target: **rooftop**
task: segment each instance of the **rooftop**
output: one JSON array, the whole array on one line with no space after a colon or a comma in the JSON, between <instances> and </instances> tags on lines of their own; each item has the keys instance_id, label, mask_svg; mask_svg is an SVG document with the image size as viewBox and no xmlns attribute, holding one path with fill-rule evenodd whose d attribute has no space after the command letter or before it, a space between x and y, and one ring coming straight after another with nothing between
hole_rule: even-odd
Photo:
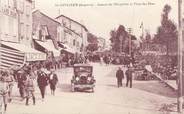
<instances>
[{"instance_id":1,"label":"rooftop","mask_svg":"<svg viewBox=\"0 0 184 114\"><path fill-rule=\"evenodd\" d=\"M57 19L61 17L64 17L80 25L87 31L89 30L82 24L68 17L64 15L61 15L55 18Z\"/></svg>"},{"instance_id":2,"label":"rooftop","mask_svg":"<svg viewBox=\"0 0 184 114\"><path fill-rule=\"evenodd\" d=\"M37 12L38 12L42 15L48 18L56 23L58 23L60 26L60 23L54 19L48 16L39 10L35 10L31 13L33 14Z\"/></svg>"}]
</instances>

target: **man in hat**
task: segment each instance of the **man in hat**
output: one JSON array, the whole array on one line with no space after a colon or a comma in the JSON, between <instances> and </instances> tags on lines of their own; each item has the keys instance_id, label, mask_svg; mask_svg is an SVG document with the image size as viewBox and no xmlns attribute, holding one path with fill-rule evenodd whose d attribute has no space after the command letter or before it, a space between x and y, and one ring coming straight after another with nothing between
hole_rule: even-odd
<instances>
[{"instance_id":1,"label":"man in hat","mask_svg":"<svg viewBox=\"0 0 184 114\"><path fill-rule=\"evenodd\" d=\"M26 76L26 72L22 70L20 70L19 72L18 70L17 78L19 91L21 98L24 99L25 95L25 86Z\"/></svg>"},{"instance_id":2,"label":"man in hat","mask_svg":"<svg viewBox=\"0 0 184 114\"><path fill-rule=\"evenodd\" d=\"M38 75L37 82L41 93L42 99L42 101L44 101L45 95L46 86L48 85L48 78L45 72L41 70L38 71Z\"/></svg>"},{"instance_id":3,"label":"man in hat","mask_svg":"<svg viewBox=\"0 0 184 114\"><path fill-rule=\"evenodd\" d=\"M128 67L128 68L125 73L126 75L126 86L127 88L130 82L130 88L132 88L132 80L133 68L129 66Z\"/></svg>"},{"instance_id":4,"label":"man in hat","mask_svg":"<svg viewBox=\"0 0 184 114\"><path fill-rule=\"evenodd\" d=\"M122 86L122 81L124 78L124 74L122 69L121 68L120 66L116 73L117 82L117 86L120 87Z\"/></svg>"},{"instance_id":5,"label":"man in hat","mask_svg":"<svg viewBox=\"0 0 184 114\"><path fill-rule=\"evenodd\" d=\"M50 74L49 77L49 82L52 96L53 95L55 95L55 92L56 86L58 82L58 78L56 74L55 74L53 69L52 69Z\"/></svg>"}]
</instances>

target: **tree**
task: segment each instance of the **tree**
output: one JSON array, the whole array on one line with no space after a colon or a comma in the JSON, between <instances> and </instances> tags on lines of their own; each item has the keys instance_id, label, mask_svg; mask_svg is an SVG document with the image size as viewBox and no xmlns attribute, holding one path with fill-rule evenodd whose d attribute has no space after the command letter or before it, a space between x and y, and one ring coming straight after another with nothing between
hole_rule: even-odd
<instances>
[{"instance_id":1,"label":"tree","mask_svg":"<svg viewBox=\"0 0 184 114\"><path fill-rule=\"evenodd\" d=\"M113 51L118 52L127 52L128 44L128 35L127 31L126 31L124 26L122 25L120 25L117 30L113 30L110 32L111 38L110 38L112 45L112 47Z\"/></svg>"},{"instance_id":2,"label":"tree","mask_svg":"<svg viewBox=\"0 0 184 114\"><path fill-rule=\"evenodd\" d=\"M98 50L98 43L97 36L93 35L92 33L88 33L87 36L88 43L89 43L87 47L85 48L88 50L92 52Z\"/></svg>"},{"instance_id":3,"label":"tree","mask_svg":"<svg viewBox=\"0 0 184 114\"><path fill-rule=\"evenodd\" d=\"M157 34L155 36L154 42L155 41L158 43L162 44L166 46L166 54L168 55L171 50L173 50L174 47L177 47L177 28L173 21L169 19L169 14L171 10L171 6L170 6L166 4L163 9L163 12L161 16L162 17L161 20L161 25L162 26L158 27ZM171 47L172 44L172 49Z\"/></svg>"},{"instance_id":4,"label":"tree","mask_svg":"<svg viewBox=\"0 0 184 114\"><path fill-rule=\"evenodd\" d=\"M96 51L97 49L98 51L98 44L87 44L89 45L85 48L88 50L92 52Z\"/></svg>"},{"instance_id":5,"label":"tree","mask_svg":"<svg viewBox=\"0 0 184 114\"><path fill-rule=\"evenodd\" d=\"M118 52L118 50L119 46L118 41L116 38L116 30L111 30L110 33L110 37L111 35L110 39L112 48L113 51ZM118 44L118 45L117 46L117 44Z\"/></svg>"},{"instance_id":6,"label":"tree","mask_svg":"<svg viewBox=\"0 0 184 114\"><path fill-rule=\"evenodd\" d=\"M134 45L134 44L133 40L137 40L137 38L133 35L131 33L129 38L129 33L126 31L124 26L122 25L120 25L117 30L111 30L110 33L111 38L110 36L110 38L112 49L114 52L119 53L123 52L129 54L129 50L130 46L129 47L129 42L130 40L132 45L131 48L133 47L133 49L137 48L137 45ZM130 38L131 40L128 39Z\"/></svg>"}]
</instances>

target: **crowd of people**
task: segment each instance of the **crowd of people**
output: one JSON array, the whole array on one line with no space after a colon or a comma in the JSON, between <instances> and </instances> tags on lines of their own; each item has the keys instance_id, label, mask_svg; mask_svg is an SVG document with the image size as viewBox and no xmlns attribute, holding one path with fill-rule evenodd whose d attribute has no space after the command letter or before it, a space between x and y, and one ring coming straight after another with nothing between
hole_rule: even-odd
<instances>
[{"instance_id":1,"label":"crowd of people","mask_svg":"<svg viewBox=\"0 0 184 114\"><path fill-rule=\"evenodd\" d=\"M44 101L46 88L48 85L50 86L51 94L55 95L56 86L58 82L58 78L55 72L56 69L55 69L54 65L53 65L48 62L43 63L27 64L20 69L14 69L0 70L0 93L3 103L4 104L0 104L0 106L4 106L4 112L5 110L6 112L8 103L11 103L12 99L12 89L13 87L17 87L19 91L20 96L22 100L20 101L25 101L25 105L29 105L29 101L31 98L34 106L36 103L35 88L38 86L42 100L43 101ZM120 56L113 56L109 54L103 55L90 55L90 54L83 57L84 56L79 56L78 58L72 57L68 58L66 62L67 62L67 66L71 66L74 64L79 63L98 62L101 64L120 64L127 68L128 69L124 73L121 67L116 71L117 85L118 87L122 87L122 82L126 75L126 87L128 87L132 88L133 73L134 73L136 68L138 69L140 68L137 67L142 67L141 70L145 65L149 64L153 69L153 72L159 73L164 79L168 79L170 75L174 73L176 68L171 64L171 65L156 64L155 60L159 62L158 59L159 58L155 59L152 57L147 56L147 58L142 56L138 57ZM142 75L145 81L148 75L148 70L144 69ZM136 62L137 61L139 62L138 66ZM173 62L168 62L171 63Z\"/></svg>"},{"instance_id":2,"label":"crowd of people","mask_svg":"<svg viewBox=\"0 0 184 114\"><path fill-rule=\"evenodd\" d=\"M123 57L125 62L122 63L123 66L126 67L130 65L131 62L133 66L133 69L130 70L133 72L134 72L134 79L139 80L157 80L159 75L163 80L176 80L177 82L177 71L176 58L173 56L168 56L150 55L143 55L139 54L134 56L136 58L128 58L128 56L125 56ZM124 72L119 69L116 74L118 87L119 87L122 85L122 81L120 81L124 79L124 74L125 74L127 78L126 86L127 86L130 81L130 85L132 85L132 75L127 77L127 73L122 73ZM151 68L146 68L146 66L148 66ZM121 73L119 73L120 71L121 71ZM119 59L121 59L120 57ZM129 67L128 69L130 69ZM129 78L130 76L131 78Z\"/></svg>"},{"instance_id":3,"label":"crowd of people","mask_svg":"<svg viewBox=\"0 0 184 114\"><path fill-rule=\"evenodd\" d=\"M47 69L43 67L38 68L33 68L33 66L29 65L25 65L24 67L18 70L11 69L5 70L1 70L0 73L0 93L1 97L0 98L2 98L1 101L3 101L0 105L2 110L2 106L4 110L6 112L8 103L11 103L12 99L12 88L14 87L18 87L19 92L21 99L21 101L25 101L25 105L29 105L29 100L32 98L33 105L37 104L36 103L35 89L37 84L40 91L42 99L43 102L45 97L45 92L46 88L49 84L51 92L52 95L55 95L55 92L56 86L58 82L58 78L54 70L52 69Z\"/></svg>"},{"instance_id":4,"label":"crowd of people","mask_svg":"<svg viewBox=\"0 0 184 114\"><path fill-rule=\"evenodd\" d=\"M176 62L177 61L174 57L164 56L156 56L151 55L147 56L142 56L138 57L139 64L137 65L138 69L142 69L146 66L144 65L150 65L152 68L154 73L159 74L157 75L161 76L161 78L165 80L169 79L176 80L176 69L177 69L176 65L177 67ZM146 75L146 70L145 73Z\"/></svg>"}]
</instances>

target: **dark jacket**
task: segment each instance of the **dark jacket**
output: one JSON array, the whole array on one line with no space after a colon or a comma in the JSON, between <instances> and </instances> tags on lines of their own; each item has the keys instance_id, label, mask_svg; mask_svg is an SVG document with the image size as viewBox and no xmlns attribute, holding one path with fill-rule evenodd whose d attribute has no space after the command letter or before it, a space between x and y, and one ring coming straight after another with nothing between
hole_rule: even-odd
<instances>
[{"instance_id":1,"label":"dark jacket","mask_svg":"<svg viewBox=\"0 0 184 114\"><path fill-rule=\"evenodd\" d=\"M55 85L57 84L58 80L58 78L56 74L54 73L55 74L50 74L50 76L49 83ZM53 75L52 79L51 76L51 75Z\"/></svg>"},{"instance_id":2,"label":"dark jacket","mask_svg":"<svg viewBox=\"0 0 184 114\"><path fill-rule=\"evenodd\" d=\"M133 71L129 69L125 72L127 78L132 78L132 75Z\"/></svg>"},{"instance_id":3,"label":"dark jacket","mask_svg":"<svg viewBox=\"0 0 184 114\"><path fill-rule=\"evenodd\" d=\"M124 74L122 70L119 69L116 73L116 77L119 79L123 79L124 78Z\"/></svg>"},{"instance_id":4,"label":"dark jacket","mask_svg":"<svg viewBox=\"0 0 184 114\"><path fill-rule=\"evenodd\" d=\"M48 85L48 80L47 75L43 72L42 71L38 73L38 75L37 82L39 87L44 87Z\"/></svg>"},{"instance_id":5,"label":"dark jacket","mask_svg":"<svg viewBox=\"0 0 184 114\"><path fill-rule=\"evenodd\" d=\"M19 74L17 76L18 84L18 88L24 87L25 85L26 78L26 74L24 73Z\"/></svg>"}]
</instances>

